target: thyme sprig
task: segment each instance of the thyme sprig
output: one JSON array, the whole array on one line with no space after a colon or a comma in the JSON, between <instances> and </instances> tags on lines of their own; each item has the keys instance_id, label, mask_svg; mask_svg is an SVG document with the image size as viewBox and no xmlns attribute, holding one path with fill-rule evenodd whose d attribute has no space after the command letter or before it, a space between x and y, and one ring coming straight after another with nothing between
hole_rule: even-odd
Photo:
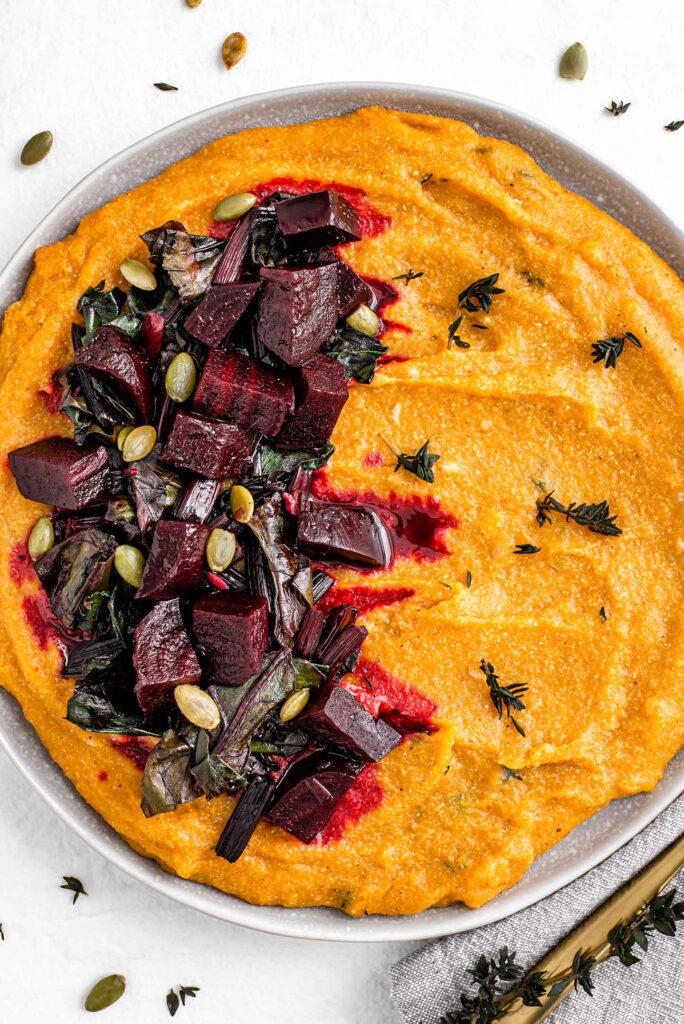
<instances>
[{"instance_id":1,"label":"thyme sprig","mask_svg":"<svg viewBox=\"0 0 684 1024\"><path fill-rule=\"evenodd\" d=\"M487 277L477 280L466 287L458 296L458 306L465 309L469 312L480 312L489 313L494 295L503 294L505 290L495 286L499 276L498 272Z\"/></svg>"},{"instance_id":2,"label":"thyme sprig","mask_svg":"<svg viewBox=\"0 0 684 1024\"><path fill-rule=\"evenodd\" d=\"M402 468L428 483L434 483L435 478L433 468L434 464L440 459L440 455L435 453L429 453L429 439L413 454L402 453L397 451L381 433L380 437L397 459L394 469L395 474Z\"/></svg>"},{"instance_id":3,"label":"thyme sprig","mask_svg":"<svg viewBox=\"0 0 684 1024\"><path fill-rule=\"evenodd\" d=\"M643 347L639 339L631 332L626 332L621 335L597 341L592 346L593 363L604 362L605 368L616 368L617 359L622 355L626 341L630 341L632 345L640 349Z\"/></svg>"},{"instance_id":4,"label":"thyme sprig","mask_svg":"<svg viewBox=\"0 0 684 1024\"><path fill-rule=\"evenodd\" d=\"M449 325L448 332L448 348L456 347L464 349L471 348L470 344L461 338L458 333L463 317L459 316Z\"/></svg>"},{"instance_id":5,"label":"thyme sprig","mask_svg":"<svg viewBox=\"0 0 684 1024\"><path fill-rule=\"evenodd\" d=\"M74 893L72 904L75 904L80 895L88 895L82 883L78 878L71 876L63 876L64 883L59 887Z\"/></svg>"},{"instance_id":6,"label":"thyme sprig","mask_svg":"<svg viewBox=\"0 0 684 1024\"><path fill-rule=\"evenodd\" d=\"M594 988L592 972L598 963L599 950L577 951L569 968L554 975L532 970L525 975L520 965L515 962L516 953L505 946L500 949L497 958L481 955L469 973L478 988L476 994L460 994L460 1007L446 1013L442 1018L442 1024L484 1024L505 1019L509 1010L520 1001L525 1006L543 1006L542 997L553 998L566 990L571 984L591 996ZM609 932L607 938L609 953L601 959L615 957L626 967L632 966L640 961L634 952L635 946L646 952L649 944L649 935L655 932L668 936L676 935L678 922L684 920L684 902L675 902L676 888L655 896L631 923L620 923ZM508 982L516 983L508 990L503 992L500 986Z\"/></svg>"},{"instance_id":7,"label":"thyme sprig","mask_svg":"<svg viewBox=\"0 0 684 1024\"><path fill-rule=\"evenodd\" d=\"M197 993L200 989L195 986L188 986L180 985L177 992L173 988L168 991L166 998L166 1003L169 1014L173 1017L176 1013L180 1005L185 1006L187 997L195 998Z\"/></svg>"},{"instance_id":8,"label":"thyme sprig","mask_svg":"<svg viewBox=\"0 0 684 1024\"><path fill-rule=\"evenodd\" d=\"M631 105L631 102L624 103L623 101L617 102L613 100L610 104L610 106L604 107L606 111L617 117L627 111Z\"/></svg>"},{"instance_id":9,"label":"thyme sprig","mask_svg":"<svg viewBox=\"0 0 684 1024\"><path fill-rule=\"evenodd\" d=\"M406 273L397 275L391 279L394 281L404 280L407 284L414 280L424 276L424 272L414 272L411 267Z\"/></svg>"},{"instance_id":10,"label":"thyme sprig","mask_svg":"<svg viewBox=\"0 0 684 1024\"><path fill-rule=\"evenodd\" d=\"M607 536L618 536L622 534L622 530L614 523L618 515L611 515L609 504L605 500L595 504L571 502L567 507L553 497L553 492L549 492L543 499L537 500L536 505L537 509L536 520L540 527L552 521L551 513L559 513L566 516L567 521L573 521L579 525L587 527L591 532Z\"/></svg>"},{"instance_id":11,"label":"thyme sprig","mask_svg":"<svg viewBox=\"0 0 684 1024\"><path fill-rule=\"evenodd\" d=\"M534 545L527 543L517 544L514 550L514 554L523 555L528 555L537 553L542 549Z\"/></svg>"},{"instance_id":12,"label":"thyme sprig","mask_svg":"<svg viewBox=\"0 0 684 1024\"><path fill-rule=\"evenodd\" d=\"M665 130L671 132L678 131L684 124L684 119L680 120L673 120L668 124L664 126Z\"/></svg>"},{"instance_id":13,"label":"thyme sprig","mask_svg":"<svg viewBox=\"0 0 684 1024\"><path fill-rule=\"evenodd\" d=\"M523 737L527 734L512 714L511 710L522 711L526 706L521 697L528 690L528 686L524 684L513 684L507 687L502 687L499 683L499 678L492 664L488 662L483 658L480 664L480 669L484 673L490 694L490 698L498 714L498 718L502 719L504 710L517 731Z\"/></svg>"}]
</instances>

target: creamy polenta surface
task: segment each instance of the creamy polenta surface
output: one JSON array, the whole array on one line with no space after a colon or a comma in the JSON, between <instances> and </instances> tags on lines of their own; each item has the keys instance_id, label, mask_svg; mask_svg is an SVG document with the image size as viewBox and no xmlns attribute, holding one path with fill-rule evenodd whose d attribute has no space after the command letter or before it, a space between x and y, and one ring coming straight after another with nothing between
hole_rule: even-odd
<instances>
[{"instance_id":1,"label":"creamy polenta surface","mask_svg":"<svg viewBox=\"0 0 684 1024\"><path fill-rule=\"evenodd\" d=\"M351 914L409 914L459 901L476 908L519 880L535 858L613 799L653 788L684 741L684 288L674 273L628 230L550 178L521 149L443 119L370 107L340 118L289 127L256 129L220 139L85 218L71 237L38 251L24 297L6 312L1 342L0 618L3 686L17 699L51 755L90 804L139 852L174 872L260 904L336 906ZM377 225L343 255L361 275L394 282L399 298L386 310L388 358L368 387L354 384L333 436L336 454L317 480L318 493L349 499L360 495L388 508L432 510L439 542L397 557L385 571L335 570L339 591L364 589L368 635L352 687L407 697L429 717L429 729L408 736L358 787L340 827L309 846L263 821L237 864L230 864L213 853L232 799L197 800L147 820L139 810L141 771L120 740L81 731L63 718L74 683L61 677L60 647L42 629L39 585L21 548L42 507L20 497L7 466L6 452L45 436L71 433L67 419L51 410L52 374L72 358L70 328L79 296L94 283L121 284L118 267L128 257L146 258L139 234L173 217L198 234L207 232L218 200L274 179L313 180L363 191ZM561 504L608 502L622 534L606 537L556 512L540 528L536 503L550 492ZM513 713L523 730L495 712L481 660L495 667L501 686L525 684L524 709ZM438 459L431 484L400 470L388 446L413 453L427 440ZM488 313L459 308L459 295L470 283L497 273L499 288ZM593 344L633 333L643 347L627 342L614 367L593 361ZM374 606L367 593L378 589L387 597ZM540 549L516 554L519 544Z\"/></svg>"}]
</instances>

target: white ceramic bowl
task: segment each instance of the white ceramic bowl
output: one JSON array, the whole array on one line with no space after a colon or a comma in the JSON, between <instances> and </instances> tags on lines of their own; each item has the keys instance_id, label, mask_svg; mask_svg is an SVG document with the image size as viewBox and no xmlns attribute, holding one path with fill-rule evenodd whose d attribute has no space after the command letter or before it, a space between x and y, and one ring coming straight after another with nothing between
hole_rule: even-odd
<instances>
[{"instance_id":1,"label":"white ceramic bowl","mask_svg":"<svg viewBox=\"0 0 684 1024\"><path fill-rule=\"evenodd\" d=\"M585 196L632 229L680 273L684 274L684 237L652 203L615 172L554 131L525 116L485 100L435 89L374 83L338 84L289 89L232 101L179 121L129 148L97 168L64 197L27 238L0 275L0 310L22 294L35 248L60 239L75 229L83 215L219 136L253 126L287 124L343 113L363 105L376 104L463 120L482 133L501 137L520 145L560 182ZM43 799L91 846L132 876L184 904L230 922L273 933L309 938L353 941L418 940L471 929L505 917L549 895L586 872L629 840L684 790L684 750L671 764L654 792L614 802L539 859L518 884L477 911L459 906L430 910L413 917L368 917L356 920L328 908L292 909L254 906L210 888L175 877L132 851L106 823L86 804L47 753L15 703L4 691L0 691L0 743Z\"/></svg>"}]
</instances>

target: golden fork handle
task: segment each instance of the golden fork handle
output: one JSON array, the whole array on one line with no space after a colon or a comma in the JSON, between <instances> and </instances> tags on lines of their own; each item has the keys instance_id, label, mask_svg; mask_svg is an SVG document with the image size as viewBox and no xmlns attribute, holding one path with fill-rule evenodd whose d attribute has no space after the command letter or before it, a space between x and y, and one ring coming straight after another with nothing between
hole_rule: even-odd
<instances>
[{"instance_id":1,"label":"golden fork handle","mask_svg":"<svg viewBox=\"0 0 684 1024\"><path fill-rule=\"evenodd\" d=\"M574 957L578 950L585 952L593 951L599 964L610 956L610 946L607 940L608 933L621 922L629 924L658 893L662 891L684 866L684 835L682 835L574 929L548 954L535 966L534 970L547 972L547 976L554 976L570 969ZM519 997L514 1000L503 1018L506 1024L537 1024L548 1016L560 1002L574 991L574 986L570 983L563 992L552 997L541 996L541 1007L528 1007L521 1004Z\"/></svg>"}]
</instances>

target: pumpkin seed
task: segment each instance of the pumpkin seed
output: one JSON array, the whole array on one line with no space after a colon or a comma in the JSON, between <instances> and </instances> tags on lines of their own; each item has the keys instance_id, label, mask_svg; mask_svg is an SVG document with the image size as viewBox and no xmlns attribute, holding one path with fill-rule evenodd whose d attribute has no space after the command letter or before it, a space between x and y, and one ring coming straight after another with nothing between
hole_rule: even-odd
<instances>
[{"instance_id":1,"label":"pumpkin seed","mask_svg":"<svg viewBox=\"0 0 684 1024\"><path fill-rule=\"evenodd\" d=\"M202 1L203 0L185 0L186 4L189 8L195 8L199 6Z\"/></svg>"},{"instance_id":2,"label":"pumpkin seed","mask_svg":"<svg viewBox=\"0 0 684 1024\"><path fill-rule=\"evenodd\" d=\"M152 270L137 259L130 258L123 261L120 266L120 271L125 280L131 285L143 291L154 291L157 286L156 278Z\"/></svg>"},{"instance_id":3,"label":"pumpkin seed","mask_svg":"<svg viewBox=\"0 0 684 1024\"><path fill-rule=\"evenodd\" d=\"M206 548L206 558L209 568L215 572L222 572L232 563L235 554L236 544L235 536L232 532L219 528L214 528L210 533Z\"/></svg>"},{"instance_id":4,"label":"pumpkin seed","mask_svg":"<svg viewBox=\"0 0 684 1024\"><path fill-rule=\"evenodd\" d=\"M566 50L561 59L559 67L559 76L565 79L576 80L583 80L588 70L588 54L584 46L580 42L575 42Z\"/></svg>"},{"instance_id":5,"label":"pumpkin seed","mask_svg":"<svg viewBox=\"0 0 684 1024\"><path fill-rule=\"evenodd\" d=\"M34 562L52 548L55 539L53 526L51 520L47 517L43 516L38 519L31 530L28 541L28 553Z\"/></svg>"},{"instance_id":6,"label":"pumpkin seed","mask_svg":"<svg viewBox=\"0 0 684 1024\"><path fill-rule=\"evenodd\" d=\"M214 209L213 214L214 221L231 221L240 218L251 209L257 201L257 197L250 193L245 192L228 196L219 202Z\"/></svg>"},{"instance_id":7,"label":"pumpkin seed","mask_svg":"<svg viewBox=\"0 0 684 1024\"><path fill-rule=\"evenodd\" d=\"M287 722L298 716L308 703L310 695L310 689L306 688L296 691L288 697L280 708L279 717L282 722Z\"/></svg>"},{"instance_id":8,"label":"pumpkin seed","mask_svg":"<svg viewBox=\"0 0 684 1024\"><path fill-rule=\"evenodd\" d=\"M149 425L145 425L133 428L127 435L124 440L121 450L124 461L129 462L133 462L144 458L152 452L157 440L157 434L155 428Z\"/></svg>"},{"instance_id":9,"label":"pumpkin seed","mask_svg":"<svg viewBox=\"0 0 684 1024\"><path fill-rule=\"evenodd\" d=\"M252 495L248 489L241 485L236 485L231 488L230 495L230 499L231 511L234 519L239 523L243 524L248 523L252 516L254 511L254 500Z\"/></svg>"},{"instance_id":10,"label":"pumpkin seed","mask_svg":"<svg viewBox=\"0 0 684 1024\"><path fill-rule=\"evenodd\" d=\"M25 144L22 150L20 159L22 164L26 166L33 165L44 159L51 150L53 142L53 134L49 131L42 131L32 136Z\"/></svg>"},{"instance_id":11,"label":"pumpkin seed","mask_svg":"<svg viewBox=\"0 0 684 1024\"><path fill-rule=\"evenodd\" d=\"M168 367L165 377L165 389L170 398L179 403L184 402L191 397L195 390L197 375L196 366L192 357L186 352L180 352L172 360Z\"/></svg>"},{"instance_id":12,"label":"pumpkin seed","mask_svg":"<svg viewBox=\"0 0 684 1024\"><path fill-rule=\"evenodd\" d=\"M380 330L380 320L376 313L366 305L360 304L346 319L347 325L358 332L370 337L376 337Z\"/></svg>"},{"instance_id":13,"label":"pumpkin seed","mask_svg":"<svg viewBox=\"0 0 684 1024\"><path fill-rule=\"evenodd\" d=\"M114 1004L124 993L127 981L123 975L111 975L103 978L94 985L85 1000L85 1009L90 1012L97 1012L107 1008Z\"/></svg>"},{"instance_id":14,"label":"pumpkin seed","mask_svg":"<svg viewBox=\"0 0 684 1024\"><path fill-rule=\"evenodd\" d=\"M137 589L140 585L145 565L145 558L141 551L132 545L123 544L116 547L114 554L114 565L119 575L126 582Z\"/></svg>"},{"instance_id":15,"label":"pumpkin seed","mask_svg":"<svg viewBox=\"0 0 684 1024\"><path fill-rule=\"evenodd\" d=\"M127 426L120 427L116 434L116 444L119 451L122 451L124 443L127 437L131 432L134 429L132 425L125 425Z\"/></svg>"},{"instance_id":16,"label":"pumpkin seed","mask_svg":"<svg viewBox=\"0 0 684 1024\"><path fill-rule=\"evenodd\" d=\"M239 32L234 32L227 37L223 44L221 53L224 66L228 70L232 69L245 55L247 48L247 40L243 33Z\"/></svg>"},{"instance_id":17,"label":"pumpkin seed","mask_svg":"<svg viewBox=\"0 0 684 1024\"><path fill-rule=\"evenodd\" d=\"M196 685L190 684L182 684L175 687L174 692L174 699L180 711L190 723L202 729L213 730L220 724L220 713L217 705L209 694Z\"/></svg>"}]
</instances>

